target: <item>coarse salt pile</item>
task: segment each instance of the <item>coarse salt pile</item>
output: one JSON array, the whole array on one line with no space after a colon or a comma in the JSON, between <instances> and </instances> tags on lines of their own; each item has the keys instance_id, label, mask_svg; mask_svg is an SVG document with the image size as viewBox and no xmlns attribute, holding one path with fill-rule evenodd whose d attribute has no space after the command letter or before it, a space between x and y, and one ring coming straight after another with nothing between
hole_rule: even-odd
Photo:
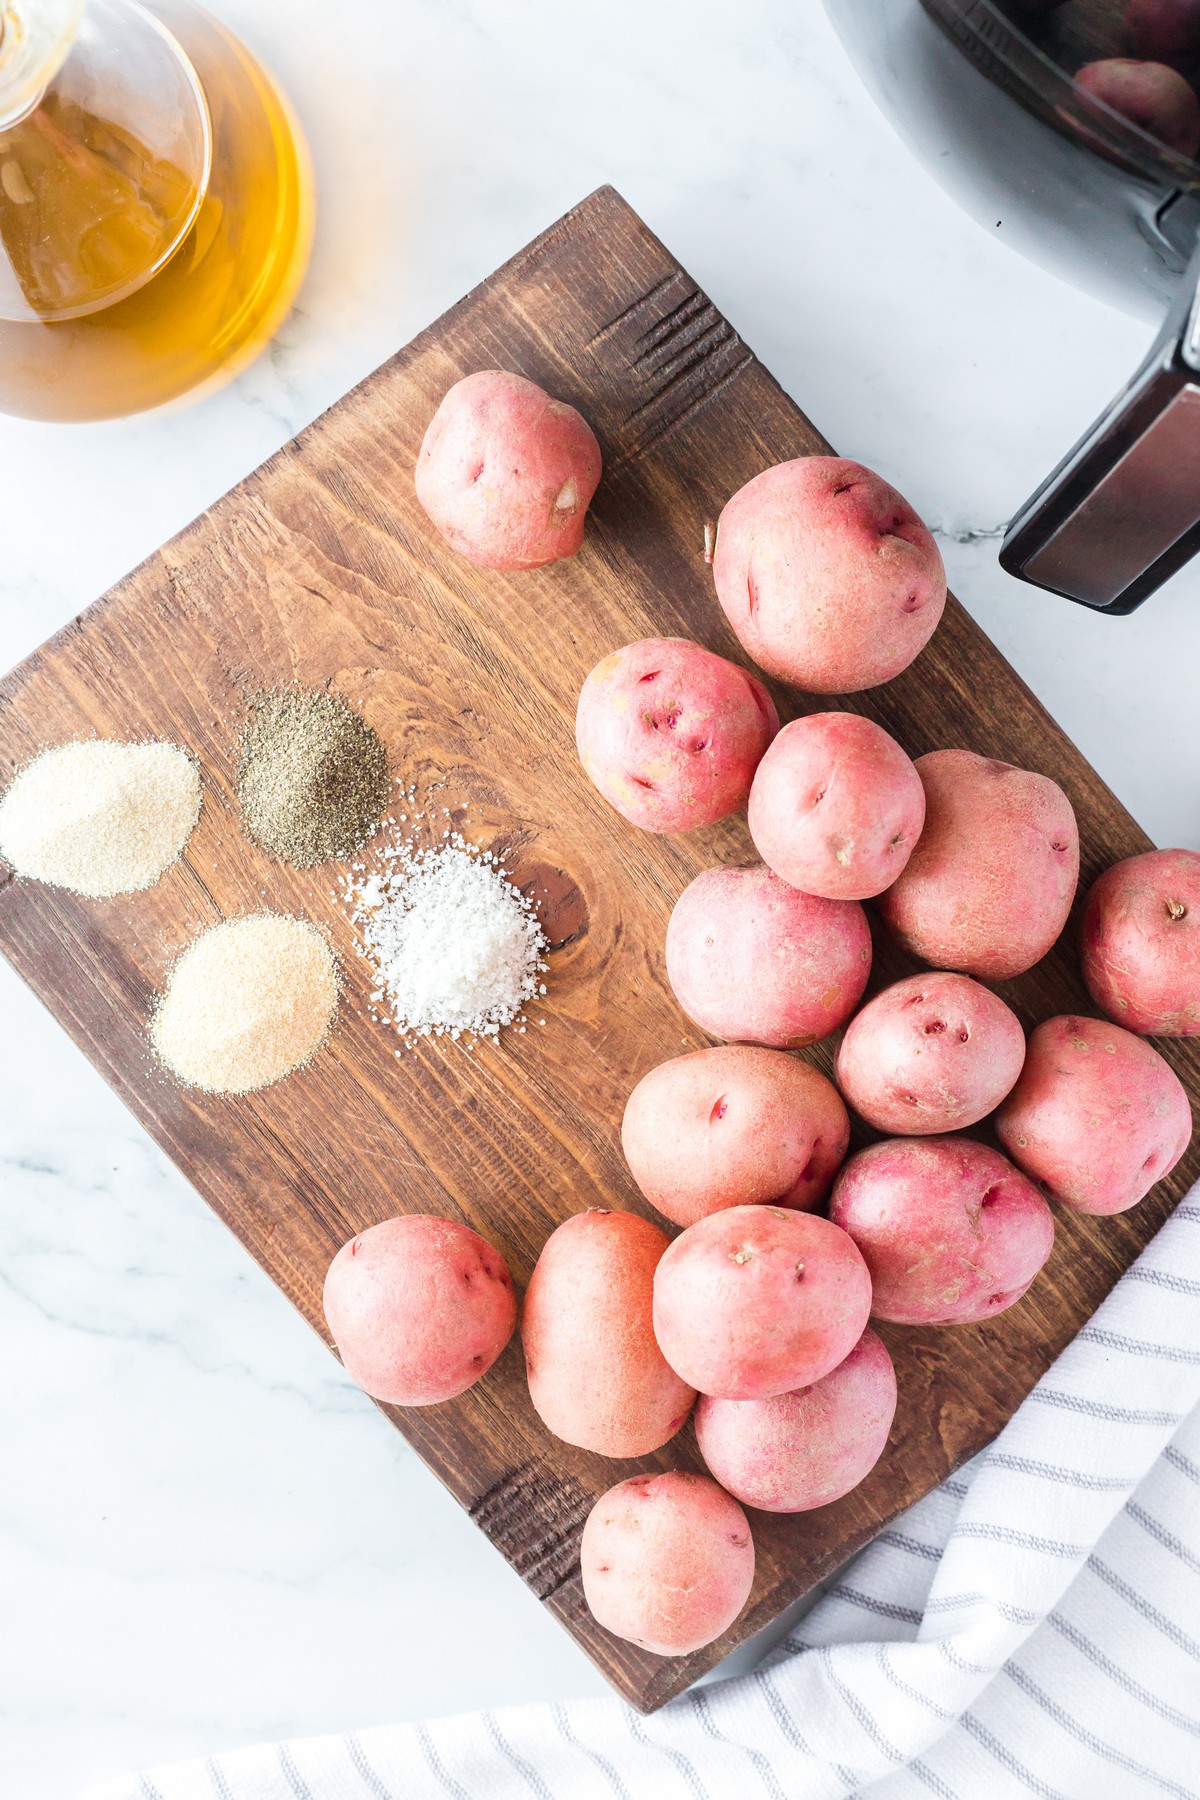
<instances>
[{"instance_id":1,"label":"coarse salt pile","mask_svg":"<svg viewBox=\"0 0 1200 1800\"><path fill-rule=\"evenodd\" d=\"M522 1020L525 1003L544 993L546 941L531 903L508 879L502 863L492 852L479 852L455 832L428 848L402 841L381 852L372 869L359 868L343 885L378 985L371 1001L407 1040L426 1036L495 1037L506 1026Z\"/></svg>"},{"instance_id":2,"label":"coarse salt pile","mask_svg":"<svg viewBox=\"0 0 1200 1800\"><path fill-rule=\"evenodd\" d=\"M128 743L96 739L69 742L41 754L18 774L0 801L0 853L20 874L97 899L137 891L152 885L182 852L200 814L202 781L194 761L178 747L166 742Z\"/></svg>"}]
</instances>

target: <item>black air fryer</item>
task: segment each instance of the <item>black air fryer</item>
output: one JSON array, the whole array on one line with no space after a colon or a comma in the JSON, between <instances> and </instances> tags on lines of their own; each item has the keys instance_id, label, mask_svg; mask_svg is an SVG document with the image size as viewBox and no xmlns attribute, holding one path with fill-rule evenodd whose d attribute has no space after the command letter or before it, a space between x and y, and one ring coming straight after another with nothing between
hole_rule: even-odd
<instances>
[{"instance_id":1,"label":"black air fryer","mask_svg":"<svg viewBox=\"0 0 1200 1800\"><path fill-rule=\"evenodd\" d=\"M1162 330L1142 368L1012 520L999 557L1009 573L1098 610L1116 614L1132 611L1200 548L1200 134L1189 141L1187 85L1200 80L1200 2L1196 7L1196 43L1159 44L1152 59L1123 0L1028 0L826 0L827 8L855 64L886 113L939 182L982 223L1057 273L1127 309L1163 319ZM1146 81L1145 70L1128 66L1134 57L1155 62L1149 80L1174 99L1184 129L1153 131L1096 94L1112 81Z\"/></svg>"}]
</instances>

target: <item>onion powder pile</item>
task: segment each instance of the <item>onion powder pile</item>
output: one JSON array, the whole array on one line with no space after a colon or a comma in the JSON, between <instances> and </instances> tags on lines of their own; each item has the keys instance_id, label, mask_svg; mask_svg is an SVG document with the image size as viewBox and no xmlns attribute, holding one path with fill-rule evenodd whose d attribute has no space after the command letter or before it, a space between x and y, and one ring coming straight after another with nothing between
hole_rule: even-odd
<instances>
[{"instance_id":1,"label":"onion powder pile","mask_svg":"<svg viewBox=\"0 0 1200 1800\"><path fill-rule=\"evenodd\" d=\"M378 984L370 999L406 1040L432 1036L495 1038L504 1027L523 1019L524 1004L547 991L541 980L547 944L531 902L509 881L500 860L491 852L479 852L456 833L430 848L402 842L383 852L371 870L361 869L344 883L350 908Z\"/></svg>"},{"instance_id":2,"label":"onion powder pile","mask_svg":"<svg viewBox=\"0 0 1200 1800\"><path fill-rule=\"evenodd\" d=\"M200 770L184 751L162 740L133 743L94 739L69 742L44 752L18 774L0 802L0 854L22 875L97 899L147 889L182 854L202 808Z\"/></svg>"}]
</instances>

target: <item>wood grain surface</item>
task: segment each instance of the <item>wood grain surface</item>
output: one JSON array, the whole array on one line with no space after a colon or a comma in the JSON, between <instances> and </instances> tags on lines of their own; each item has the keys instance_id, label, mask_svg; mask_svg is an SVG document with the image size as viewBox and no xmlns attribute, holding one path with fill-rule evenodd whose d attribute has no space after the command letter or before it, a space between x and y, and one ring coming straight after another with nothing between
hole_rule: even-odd
<instances>
[{"instance_id":1,"label":"wood grain surface","mask_svg":"<svg viewBox=\"0 0 1200 1800\"><path fill-rule=\"evenodd\" d=\"M645 1209L621 1161L617 1127L628 1090L651 1065L706 1040L683 1019L664 978L663 935L674 898L704 866L752 857L743 820L663 840L631 829L591 790L573 755L573 706L584 675L606 651L643 635L688 635L740 660L702 561L703 523L741 483L770 463L828 447L708 299L614 191L591 196L33 656L0 685L0 784L43 746L79 736L162 737L190 747L203 763L206 804L185 857L149 892L100 902L0 875L0 942L9 958L156 1139L322 1336L321 1285L329 1258L352 1233L399 1211L428 1210L467 1220L499 1245L523 1284L550 1229L591 1205ZM556 1442L531 1411L516 1341L481 1385L454 1404L386 1413L619 1691L643 1711L659 1706L804 1592L994 1435L1200 1170L1196 1150L1132 1215L1098 1220L1060 1214L1054 1259L1025 1302L988 1324L950 1330L882 1328L899 1370L900 1406L890 1447L866 1483L838 1504L794 1518L753 1515L759 1569L750 1605L728 1637L688 1659L663 1660L609 1637L586 1613L578 1575L578 1533L595 1496L636 1469L699 1465L690 1428L656 1457L617 1464ZM396 1036L369 1017L370 980L329 866L297 873L257 850L242 833L230 786L235 745L253 691L291 681L330 685L360 707L387 743L397 776L434 795L476 842L511 847L517 880L537 896L553 947L548 996L526 1031L472 1049L436 1039L398 1057ZM478 572L444 546L416 504L411 473L424 427L452 381L490 365L518 370L580 407L598 430L606 465L582 552L569 563L519 576ZM257 1096L221 1099L179 1089L152 1062L146 1018L172 960L201 927L264 906L306 915L330 932L346 977L338 1031L309 1068ZM1067 789L1080 819L1085 880L1149 841L955 601L930 647L901 679L853 701L916 753L959 744L1052 774ZM1086 1006L1070 928L1054 954L1002 991L1026 1023ZM912 967L879 930L872 991ZM1162 1045L1194 1096L1200 1089L1197 1047ZM782 715L829 705L774 687ZM831 1045L810 1052L828 1071Z\"/></svg>"}]
</instances>

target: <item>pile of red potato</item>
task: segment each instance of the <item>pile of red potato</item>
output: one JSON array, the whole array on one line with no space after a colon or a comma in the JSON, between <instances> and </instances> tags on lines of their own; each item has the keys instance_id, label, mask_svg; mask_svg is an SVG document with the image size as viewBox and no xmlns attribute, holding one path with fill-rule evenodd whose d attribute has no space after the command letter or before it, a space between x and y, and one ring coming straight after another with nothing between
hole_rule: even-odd
<instances>
[{"instance_id":1,"label":"pile of red potato","mask_svg":"<svg viewBox=\"0 0 1200 1800\"><path fill-rule=\"evenodd\" d=\"M582 764L601 793L636 827L667 833L714 822L744 805L760 864L706 870L679 896L666 933L667 976L685 1014L723 1044L669 1060L639 1080L624 1111L622 1145L636 1185L678 1236L631 1212L592 1210L567 1219L546 1241L527 1288L520 1325L533 1406L557 1437L600 1455L631 1459L660 1449L692 1414L699 1449L715 1480L686 1471L624 1480L598 1500L582 1535L583 1588L594 1616L610 1630L664 1656L689 1653L725 1632L747 1601L755 1567L744 1504L775 1513L823 1507L861 1482L883 1452L897 1404L894 1366L868 1319L929 1327L992 1319L1024 1296L1052 1251L1054 1203L1104 1215L1133 1207L1185 1152L1193 1123L1183 1086L1145 1036L1200 1033L1200 854L1158 851L1110 867L1087 898L1082 972L1101 1017L1051 1017L1030 1036L986 981L1027 971L1060 937L1076 891L1080 849L1072 805L1052 778L951 747L912 760L885 730L853 712L816 712L783 727L756 677L696 644L673 638L632 643L600 662L579 695L577 738ZM938 625L946 594L941 558L927 529L892 487L856 463L816 456L765 470L733 496L719 518L712 564L718 597L743 645L764 669L810 694L854 692L889 680L912 662ZM325 1284L325 1314L349 1374L374 1397L403 1405L433 1404L461 1393L492 1366L517 1324L514 1284L499 1252L463 1224L421 1216L392 1219L359 1235L336 1256ZM485 567L532 567L575 551L600 469L599 447L581 415L520 378L488 371L452 388L428 432L417 474L418 496L451 544ZM907 950L931 966L860 1005L872 963L865 899ZM833 1083L790 1051L843 1029ZM848 1106L886 1137L848 1159ZM989 1116L1007 1156L959 1133Z\"/></svg>"}]
</instances>

